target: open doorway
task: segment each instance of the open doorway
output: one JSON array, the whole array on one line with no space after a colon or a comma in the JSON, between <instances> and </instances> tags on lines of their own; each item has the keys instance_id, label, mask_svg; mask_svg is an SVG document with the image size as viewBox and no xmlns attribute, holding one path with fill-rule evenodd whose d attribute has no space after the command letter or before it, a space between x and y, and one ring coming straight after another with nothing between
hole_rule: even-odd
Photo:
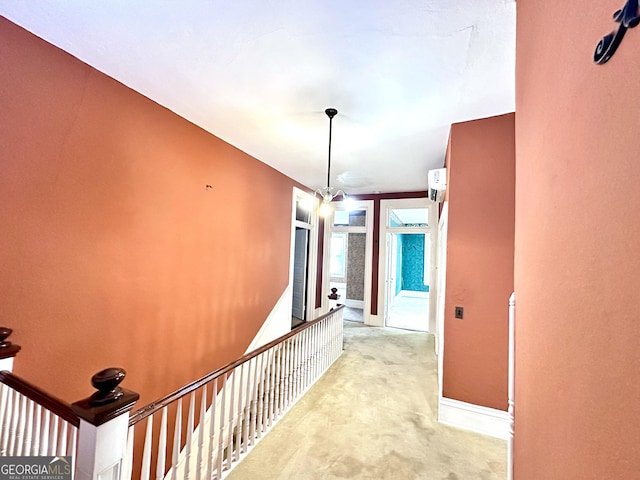
<instances>
[{"instance_id":1,"label":"open doorway","mask_svg":"<svg viewBox=\"0 0 640 480\"><path fill-rule=\"evenodd\" d=\"M353 209L349 211L343 210L342 202L333 203L335 209L325 227L325 244L327 253L325 267L325 291L329 292L332 288L336 289L339 296L338 303L345 305L343 316L345 320L364 323L368 323L370 318L372 233L371 213L373 209L372 201L358 201Z\"/></svg>"},{"instance_id":2,"label":"open doorway","mask_svg":"<svg viewBox=\"0 0 640 480\"><path fill-rule=\"evenodd\" d=\"M388 251L387 255L388 263L386 285L385 319L386 326L418 331L429 331L429 297L430 289L429 270L430 233L387 233L387 239Z\"/></svg>"},{"instance_id":3,"label":"open doorway","mask_svg":"<svg viewBox=\"0 0 640 480\"><path fill-rule=\"evenodd\" d=\"M433 284L434 276L432 267L435 253L431 231L434 213L432 204L427 198L381 200L380 259L380 278L384 283L380 285L379 306L378 311L382 313L385 326L425 332L432 332L434 291Z\"/></svg>"},{"instance_id":4,"label":"open doorway","mask_svg":"<svg viewBox=\"0 0 640 480\"><path fill-rule=\"evenodd\" d=\"M296 227L294 240L293 273L292 304L292 329L304 322L306 317L307 299L308 260L309 238L309 234L310 230L300 227Z\"/></svg>"},{"instance_id":5,"label":"open doorway","mask_svg":"<svg viewBox=\"0 0 640 480\"><path fill-rule=\"evenodd\" d=\"M294 188L294 210L292 240L291 267L291 329L303 324L313 316L312 293L315 289L315 271L313 267L315 263L317 242L312 234L317 218L314 213L314 201L312 197L298 189Z\"/></svg>"},{"instance_id":6,"label":"open doorway","mask_svg":"<svg viewBox=\"0 0 640 480\"><path fill-rule=\"evenodd\" d=\"M350 232L332 232L330 246L330 290L336 287L339 298L338 303L346 305L343 314L344 319L364 323L364 290L365 280L364 276L365 262L366 234Z\"/></svg>"}]
</instances>

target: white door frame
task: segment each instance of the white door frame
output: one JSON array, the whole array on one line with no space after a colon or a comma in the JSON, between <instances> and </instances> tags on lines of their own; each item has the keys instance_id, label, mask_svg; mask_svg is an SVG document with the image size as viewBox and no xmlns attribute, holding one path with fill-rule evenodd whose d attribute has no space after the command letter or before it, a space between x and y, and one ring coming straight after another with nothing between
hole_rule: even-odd
<instances>
[{"instance_id":1,"label":"white door frame","mask_svg":"<svg viewBox=\"0 0 640 480\"><path fill-rule=\"evenodd\" d=\"M429 332L433 333L436 328L436 311L434 299L437 294L435 268L437 242L434 234L435 230L434 226L437 222L437 204L432 202L427 197L421 198L387 199L380 200L379 258L378 312L379 312L377 323L380 327L385 325L385 305L387 289L386 284L381 287L381 282L386 282L386 263L388 251L386 243L387 233L430 233L430 253L429 304ZM389 227L389 211L393 209L407 208L428 208L428 227L407 227L403 228Z\"/></svg>"},{"instance_id":2,"label":"white door frame","mask_svg":"<svg viewBox=\"0 0 640 480\"><path fill-rule=\"evenodd\" d=\"M343 210L344 208L344 202L332 202L333 209L331 215L325 219L324 238L322 293L322 312L328 311L329 305L328 294L329 296L330 270L330 247L331 233L336 232L359 233L365 233L365 244L364 297L363 320L365 324L372 325L371 320L371 298L372 276L373 240L373 230L374 200L355 200L352 203L354 210L365 210L365 226L351 226L347 227L339 226L334 226L334 220L333 212Z\"/></svg>"},{"instance_id":3,"label":"white door frame","mask_svg":"<svg viewBox=\"0 0 640 480\"><path fill-rule=\"evenodd\" d=\"M289 297L289 311L292 312L293 294L293 282L295 247L295 242L296 226L309 230L307 265L306 300L304 320L309 321L316 317L315 304L316 281L318 246L317 230L318 228L317 199L312 195L296 187L293 187L291 235L290 248ZM308 202L310 209L310 219L309 223L301 222L296 219L296 205L298 201Z\"/></svg>"},{"instance_id":4,"label":"white door frame","mask_svg":"<svg viewBox=\"0 0 640 480\"><path fill-rule=\"evenodd\" d=\"M435 336L435 348L438 361L438 372L439 394L442 398L443 361L444 353L444 328L445 306L446 275L447 257L448 208L448 202L445 201L443 206L438 225L438 243L437 272L437 287L438 291L437 298L437 318Z\"/></svg>"}]
</instances>

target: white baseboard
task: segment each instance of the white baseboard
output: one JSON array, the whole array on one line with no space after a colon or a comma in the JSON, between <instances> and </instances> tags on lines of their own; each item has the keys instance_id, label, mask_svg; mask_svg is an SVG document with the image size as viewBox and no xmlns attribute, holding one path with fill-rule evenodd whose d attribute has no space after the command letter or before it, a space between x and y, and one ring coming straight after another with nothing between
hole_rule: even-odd
<instances>
[{"instance_id":1,"label":"white baseboard","mask_svg":"<svg viewBox=\"0 0 640 480\"><path fill-rule=\"evenodd\" d=\"M506 440L509 435L509 417L508 412L442 397L439 398L438 422L451 426Z\"/></svg>"},{"instance_id":2,"label":"white baseboard","mask_svg":"<svg viewBox=\"0 0 640 480\"><path fill-rule=\"evenodd\" d=\"M383 316L384 315L376 315L370 314L368 319L369 320L364 323L370 326L383 327L384 327Z\"/></svg>"},{"instance_id":3,"label":"white baseboard","mask_svg":"<svg viewBox=\"0 0 640 480\"><path fill-rule=\"evenodd\" d=\"M348 307L352 308L363 309L364 307L364 302L363 300L359 300L345 299L344 304Z\"/></svg>"},{"instance_id":4,"label":"white baseboard","mask_svg":"<svg viewBox=\"0 0 640 480\"><path fill-rule=\"evenodd\" d=\"M414 291L408 290L402 290L395 296L398 297L403 297L420 298L424 298L428 299L429 297L429 292Z\"/></svg>"}]
</instances>

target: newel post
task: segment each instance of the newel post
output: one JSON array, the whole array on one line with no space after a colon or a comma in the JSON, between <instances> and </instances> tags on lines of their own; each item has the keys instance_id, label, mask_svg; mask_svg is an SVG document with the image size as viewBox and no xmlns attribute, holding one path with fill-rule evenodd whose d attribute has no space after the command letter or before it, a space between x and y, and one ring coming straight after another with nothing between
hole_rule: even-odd
<instances>
[{"instance_id":1,"label":"newel post","mask_svg":"<svg viewBox=\"0 0 640 480\"><path fill-rule=\"evenodd\" d=\"M330 311L334 309L338 306L338 301L341 295L337 294L338 289L334 287L332 288L331 289L331 293L332 294L328 295L329 301L329 311Z\"/></svg>"},{"instance_id":2,"label":"newel post","mask_svg":"<svg viewBox=\"0 0 640 480\"><path fill-rule=\"evenodd\" d=\"M123 478L123 467L126 463L129 414L140 394L119 387L127 372L120 368L108 368L97 373L91 378L91 383L98 391L89 397L72 404L72 409L80 418L75 478L79 480L128 480Z\"/></svg>"},{"instance_id":3,"label":"newel post","mask_svg":"<svg viewBox=\"0 0 640 480\"><path fill-rule=\"evenodd\" d=\"M12 334L12 329L7 327L0 327L0 371L7 371L12 372L15 357L21 348L19 345L12 344L12 342L5 340Z\"/></svg>"}]
</instances>

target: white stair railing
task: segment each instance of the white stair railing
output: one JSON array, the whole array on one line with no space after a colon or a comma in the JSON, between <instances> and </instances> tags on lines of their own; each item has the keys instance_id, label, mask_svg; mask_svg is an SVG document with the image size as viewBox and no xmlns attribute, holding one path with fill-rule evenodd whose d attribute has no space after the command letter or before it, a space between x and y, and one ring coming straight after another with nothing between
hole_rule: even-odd
<instances>
[{"instance_id":1,"label":"white stair railing","mask_svg":"<svg viewBox=\"0 0 640 480\"><path fill-rule=\"evenodd\" d=\"M294 404L342 353L343 345L342 308L339 308L291 332L132 414L130 420L128 452L134 452L127 465L136 465L131 478L163 480L202 479L222 479L231 469ZM145 437L142 448L134 448L134 432ZM173 424L173 437L168 438ZM137 458L138 451L142 451L141 458Z\"/></svg>"},{"instance_id":2,"label":"white stair railing","mask_svg":"<svg viewBox=\"0 0 640 480\"><path fill-rule=\"evenodd\" d=\"M69 406L65 406L62 401L58 404L51 401L51 397L45 394L35 387L6 371L1 371L0 376L0 456L75 456L79 422L77 417Z\"/></svg>"},{"instance_id":3,"label":"white stair railing","mask_svg":"<svg viewBox=\"0 0 640 480\"><path fill-rule=\"evenodd\" d=\"M125 453L129 411L138 398L138 394L122 389L118 386L125 376L124 370L116 368L106 369L91 377L93 386L98 389L92 396L71 405L59 399L12 373L14 358L21 348L5 340L11 333L11 329L0 326L0 456L69 457L60 459L68 464L71 478L82 480L120 480L127 472L124 461L129 457ZM67 468L59 465L50 468Z\"/></svg>"},{"instance_id":4,"label":"white stair railing","mask_svg":"<svg viewBox=\"0 0 640 480\"><path fill-rule=\"evenodd\" d=\"M20 347L5 341L12 331L0 326L0 456L72 456L73 479L82 480L127 480L132 478L146 480L221 480L322 375L343 352L343 314L341 306L314 320L167 396L129 415L139 395L119 387L126 374L121 368L107 368L92 377L92 384L98 391L89 397L69 405L10 372L14 358ZM142 436L139 446L135 444L135 432Z\"/></svg>"}]
</instances>

